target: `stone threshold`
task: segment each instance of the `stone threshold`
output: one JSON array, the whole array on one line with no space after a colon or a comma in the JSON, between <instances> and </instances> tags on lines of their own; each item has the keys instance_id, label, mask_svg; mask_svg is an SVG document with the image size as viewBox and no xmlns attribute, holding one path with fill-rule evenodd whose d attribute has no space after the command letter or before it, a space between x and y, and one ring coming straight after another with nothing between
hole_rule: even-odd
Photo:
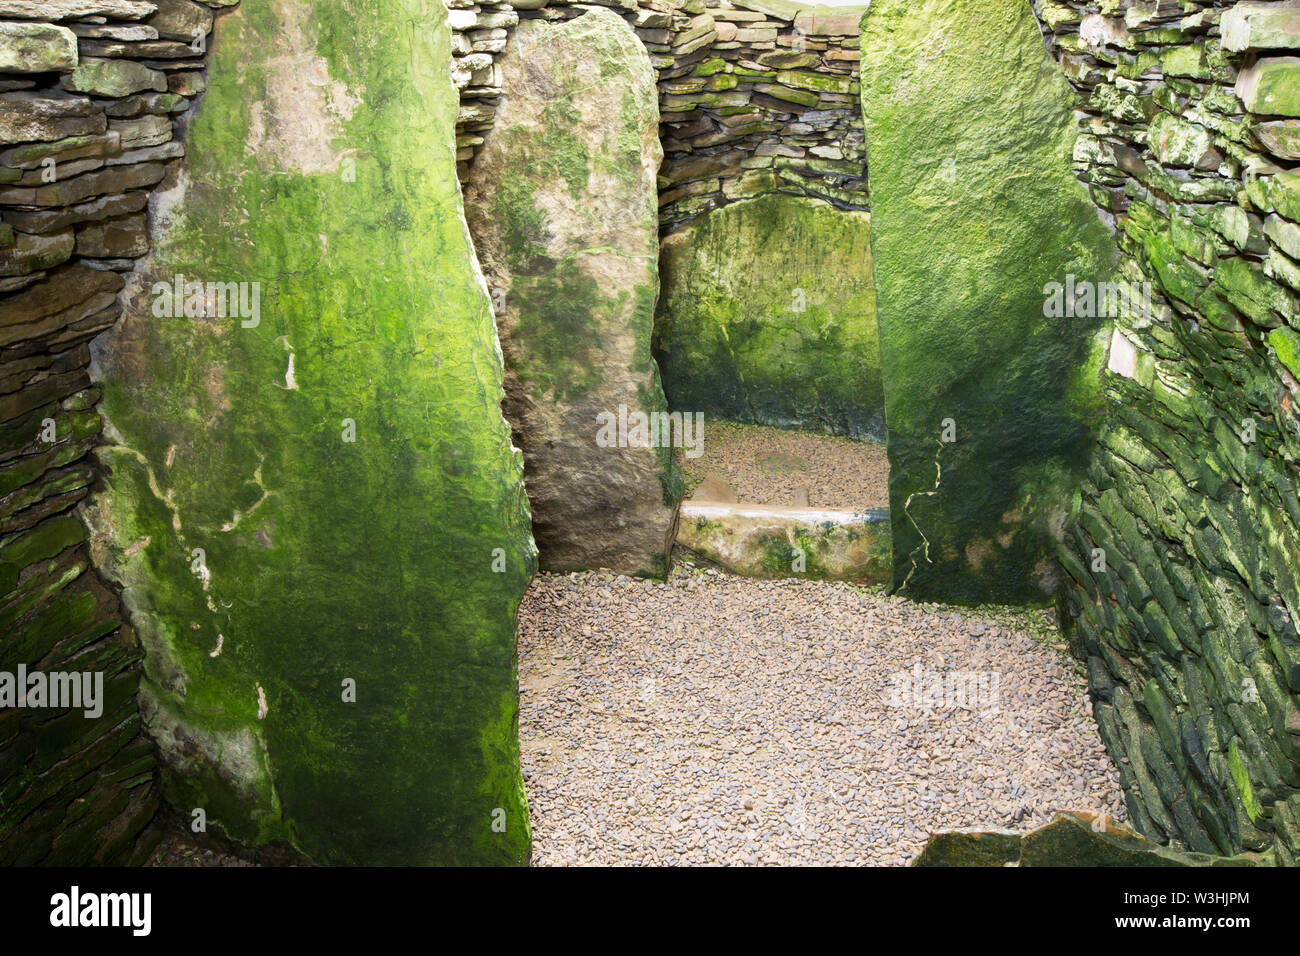
<instances>
[{"instance_id":1,"label":"stone threshold","mask_svg":"<svg viewBox=\"0 0 1300 956\"><path fill-rule=\"evenodd\" d=\"M681 518L697 517L706 520L721 521L731 517L778 520L812 526L830 524L847 526L868 523L889 523L889 511L885 508L876 508L849 510L740 503L723 503L686 501L681 504Z\"/></svg>"},{"instance_id":2,"label":"stone threshold","mask_svg":"<svg viewBox=\"0 0 1300 956\"><path fill-rule=\"evenodd\" d=\"M892 571L892 543L888 509L878 508L856 510L739 503L688 501L682 503L675 547L738 575L761 578L803 578L873 584L887 583Z\"/></svg>"}]
</instances>

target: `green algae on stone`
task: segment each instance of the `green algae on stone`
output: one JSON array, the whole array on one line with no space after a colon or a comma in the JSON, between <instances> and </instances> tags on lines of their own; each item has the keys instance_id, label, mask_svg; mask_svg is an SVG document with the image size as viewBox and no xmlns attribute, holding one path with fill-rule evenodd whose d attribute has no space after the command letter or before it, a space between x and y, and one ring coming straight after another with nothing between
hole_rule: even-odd
<instances>
[{"instance_id":1,"label":"green algae on stone","mask_svg":"<svg viewBox=\"0 0 1300 956\"><path fill-rule=\"evenodd\" d=\"M78 47L76 34L65 26L45 23L0 22L0 73L40 73L72 70L78 66Z\"/></svg>"},{"instance_id":2,"label":"green algae on stone","mask_svg":"<svg viewBox=\"0 0 1300 956\"><path fill-rule=\"evenodd\" d=\"M1070 167L1076 133L1068 84L1044 51L1041 34L1027 3L1009 0L973 5L947 0L878 0L863 19L861 85L871 169L872 255L878 301L891 472L895 586L917 597L961 602L1046 600L1055 583L1055 567L1045 547L1093 441L1099 383L1088 376L1096 318L1046 318L1048 283L1110 281L1114 244Z\"/></svg>"},{"instance_id":3,"label":"green algae on stone","mask_svg":"<svg viewBox=\"0 0 1300 956\"><path fill-rule=\"evenodd\" d=\"M709 212L664 238L661 249L662 293L656 322L655 348L664 376L664 388L672 408L738 421L815 429L859 439L881 440L884 436L884 403L871 264L869 214L838 210L826 203L802 197L769 194Z\"/></svg>"},{"instance_id":4,"label":"green algae on stone","mask_svg":"<svg viewBox=\"0 0 1300 956\"><path fill-rule=\"evenodd\" d=\"M1300 377L1300 334L1288 327L1280 327L1272 331L1268 337L1268 342L1273 348L1280 362L1295 376Z\"/></svg>"},{"instance_id":5,"label":"green algae on stone","mask_svg":"<svg viewBox=\"0 0 1300 956\"><path fill-rule=\"evenodd\" d=\"M699 558L741 575L763 578L851 581L864 584L886 584L890 575L890 530L888 514L884 509L871 509L854 513L823 511L818 509L717 503L700 501L684 503L675 546Z\"/></svg>"},{"instance_id":6,"label":"green algae on stone","mask_svg":"<svg viewBox=\"0 0 1300 956\"><path fill-rule=\"evenodd\" d=\"M1048 823L1026 833L1008 830L953 830L933 834L912 865L920 867L1015 866L1025 867L1064 866L1118 867L1242 867L1271 863L1268 857L1255 854L1224 856L1186 851L1167 847L1146 838L1122 823L1091 812L1068 811L1056 814Z\"/></svg>"},{"instance_id":7,"label":"green algae on stone","mask_svg":"<svg viewBox=\"0 0 1300 956\"><path fill-rule=\"evenodd\" d=\"M1100 736L1116 759L1134 827L1155 841L1293 866L1300 843L1300 783L1294 745L1294 694L1300 686L1300 647L1294 622L1300 603L1300 510L1293 465L1300 453L1293 374L1300 365L1300 339L1295 333L1300 271L1291 260L1300 255L1300 174L1271 167L1268 159L1290 159L1297 120L1273 115L1293 68L1270 51L1288 52L1300 23L1300 5L1288 3L1235 3L1185 18L1203 28L1221 16L1222 39L1170 35L1160 57L1165 79L1145 71L1140 55L1109 74L1104 63L1081 86L1138 79L1158 107L1182 119L1156 115L1148 126L1102 124L1095 115L1080 118L1114 147L1111 154L1080 157L1080 176L1095 185L1093 196L1118 219L1128 274L1141 273L1168 302L1151 321L1119 321L1105 385L1108 413L1100 444L1072 502L1060 555L1068 581L1057 606L1075 652L1086 661ZM1170 73L1214 78L1209 86L1171 78ZM1164 44L1163 31L1144 31L1139 42ZM1215 148L1196 158L1206 141L1197 128L1212 131ZM1237 93L1264 115L1245 115ZM1161 168L1173 163L1198 167L1186 173ZM1072 49L1073 35L1057 38L1059 49Z\"/></svg>"},{"instance_id":8,"label":"green algae on stone","mask_svg":"<svg viewBox=\"0 0 1300 956\"><path fill-rule=\"evenodd\" d=\"M123 97L136 92L144 91L167 92L167 74L149 68L132 60L120 59L95 59L87 58L81 60L74 70L63 80L63 86L70 91L110 97Z\"/></svg>"},{"instance_id":9,"label":"green algae on stone","mask_svg":"<svg viewBox=\"0 0 1300 956\"><path fill-rule=\"evenodd\" d=\"M468 222L493 293L507 373L505 411L523 453L541 566L550 570L609 569L643 576L664 576L681 481L671 445L635 445L630 434L604 442L602 423L666 410L650 342L658 279L657 174L662 153L658 138L657 95L649 57L624 19L609 10L594 9L563 23L524 20L497 61L506 92L465 183Z\"/></svg>"},{"instance_id":10,"label":"green algae on stone","mask_svg":"<svg viewBox=\"0 0 1300 956\"><path fill-rule=\"evenodd\" d=\"M500 412L503 372L487 291L468 240L455 171L456 96L448 75L450 37L442 4L408 0L375 5L365 0L248 0L216 23L208 90L189 129L188 170L157 204L165 226L120 324L97 348L95 375L105 386L107 488L84 511L98 562L118 584L146 651L142 705L164 758L164 791L182 812L204 807L209 824L244 842L289 841L315 862L362 864L522 864L530 857L530 833L518 760L514 614L535 562L519 458ZM256 283L258 310L220 317L211 306L175 315L152 285L194 281Z\"/></svg>"}]
</instances>

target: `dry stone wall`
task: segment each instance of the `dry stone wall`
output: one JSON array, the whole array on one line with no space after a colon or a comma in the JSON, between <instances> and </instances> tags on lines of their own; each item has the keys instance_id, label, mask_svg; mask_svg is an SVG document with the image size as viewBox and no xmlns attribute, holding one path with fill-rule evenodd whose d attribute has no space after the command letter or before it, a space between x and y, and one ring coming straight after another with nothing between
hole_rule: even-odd
<instances>
[{"instance_id":1,"label":"dry stone wall","mask_svg":"<svg viewBox=\"0 0 1300 956\"><path fill-rule=\"evenodd\" d=\"M0 636L0 671L97 672L104 674L103 713L92 720L80 708L0 708L0 864L126 862L140 859L151 847L139 835L158 807L153 746L142 736L136 698L141 650L116 597L93 567L84 527L72 510L88 494L96 475L88 453L100 442L99 389L91 386L89 341L118 319L123 276L149 248L146 214L150 191L166 180L185 155L181 137L185 114L203 88L206 43L216 12L238 0L0 0Z\"/></svg>"},{"instance_id":2,"label":"dry stone wall","mask_svg":"<svg viewBox=\"0 0 1300 956\"><path fill-rule=\"evenodd\" d=\"M844 209L867 209L865 148L858 99L858 26L864 7L810 9L782 0L750 0L733 4L722 0L617 0L581 5L564 0L522 0L513 4L449 0L453 32L453 81L462 94L457 143L460 176L464 181L486 131L492 127L503 84L496 60L520 18L571 19L590 5L607 6L621 14L632 26L650 54L658 82L664 162L659 178L660 227L667 231L708 211L740 200L778 191L817 197Z\"/></svg>"},{"instance_id":3,"label":"dry stone wall","mask_svg":"<svg viewBox=\"0 0 1300 956\"><path fill-rule=\"evenodd\" d=\"M1300 609L1300 417L1300 170L1300 6L1292 2L1036 2L1034 6L1079 97L1081 132L1075 154L1078 174L1118 233L1131 279L1152 285L1154 306L1118 317L1103 381L1109 401L1107 427L1069 520L1062 560L1070 578L1064 605L1088 664L1099 727L1123 775L1131 819L1148 836L1203 852L1270 851L1278 863L1296 863L1300 848L1300 644L1296 624Z\"/></svg>"}]
</instances>

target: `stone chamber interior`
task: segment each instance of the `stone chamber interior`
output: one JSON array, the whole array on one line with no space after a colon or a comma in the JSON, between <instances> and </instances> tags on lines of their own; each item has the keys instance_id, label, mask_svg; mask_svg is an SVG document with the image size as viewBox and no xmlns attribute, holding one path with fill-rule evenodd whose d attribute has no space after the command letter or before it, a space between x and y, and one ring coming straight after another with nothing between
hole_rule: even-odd
<instances>
[{"instance_id":1,"label":"stone chamber interior","mask_svg":"<svg viewBox=\"0 0 1300 956\"><path fill-rule=\"evenodd\" d=\"M0 0L0 862L6 865L271 861L408 864L630 862L1293 865L1300 850L1300 412L1300 4L1289 0L880 0L857 8L768 0L450 1ZM101 712L19 695L17 674L102 674ZM598 824L575 822L573 806L599 804ZM864 737L880 742L877 764L856 754Z\"/></svg>"}]
</instances>

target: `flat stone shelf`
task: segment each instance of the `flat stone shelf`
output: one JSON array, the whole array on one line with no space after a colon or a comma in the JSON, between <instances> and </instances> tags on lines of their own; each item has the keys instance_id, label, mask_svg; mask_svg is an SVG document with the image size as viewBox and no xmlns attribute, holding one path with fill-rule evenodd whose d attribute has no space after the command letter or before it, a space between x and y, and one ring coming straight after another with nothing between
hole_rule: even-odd
<instances>
[{"instance_id":1,"label":"flat stone shelf","mask_svg":"<svg viewBox=\"0 0 1300 956\"><path fill-rule=\"evenodd\" d=\"M888 509L876 508L855 510L687 500L682 506L676 548L691 554L740 575L768 578L806 577L817 580L839 580L874 584L889 581L891 570L891 541Z\"/></svg>"}]
</instances>

